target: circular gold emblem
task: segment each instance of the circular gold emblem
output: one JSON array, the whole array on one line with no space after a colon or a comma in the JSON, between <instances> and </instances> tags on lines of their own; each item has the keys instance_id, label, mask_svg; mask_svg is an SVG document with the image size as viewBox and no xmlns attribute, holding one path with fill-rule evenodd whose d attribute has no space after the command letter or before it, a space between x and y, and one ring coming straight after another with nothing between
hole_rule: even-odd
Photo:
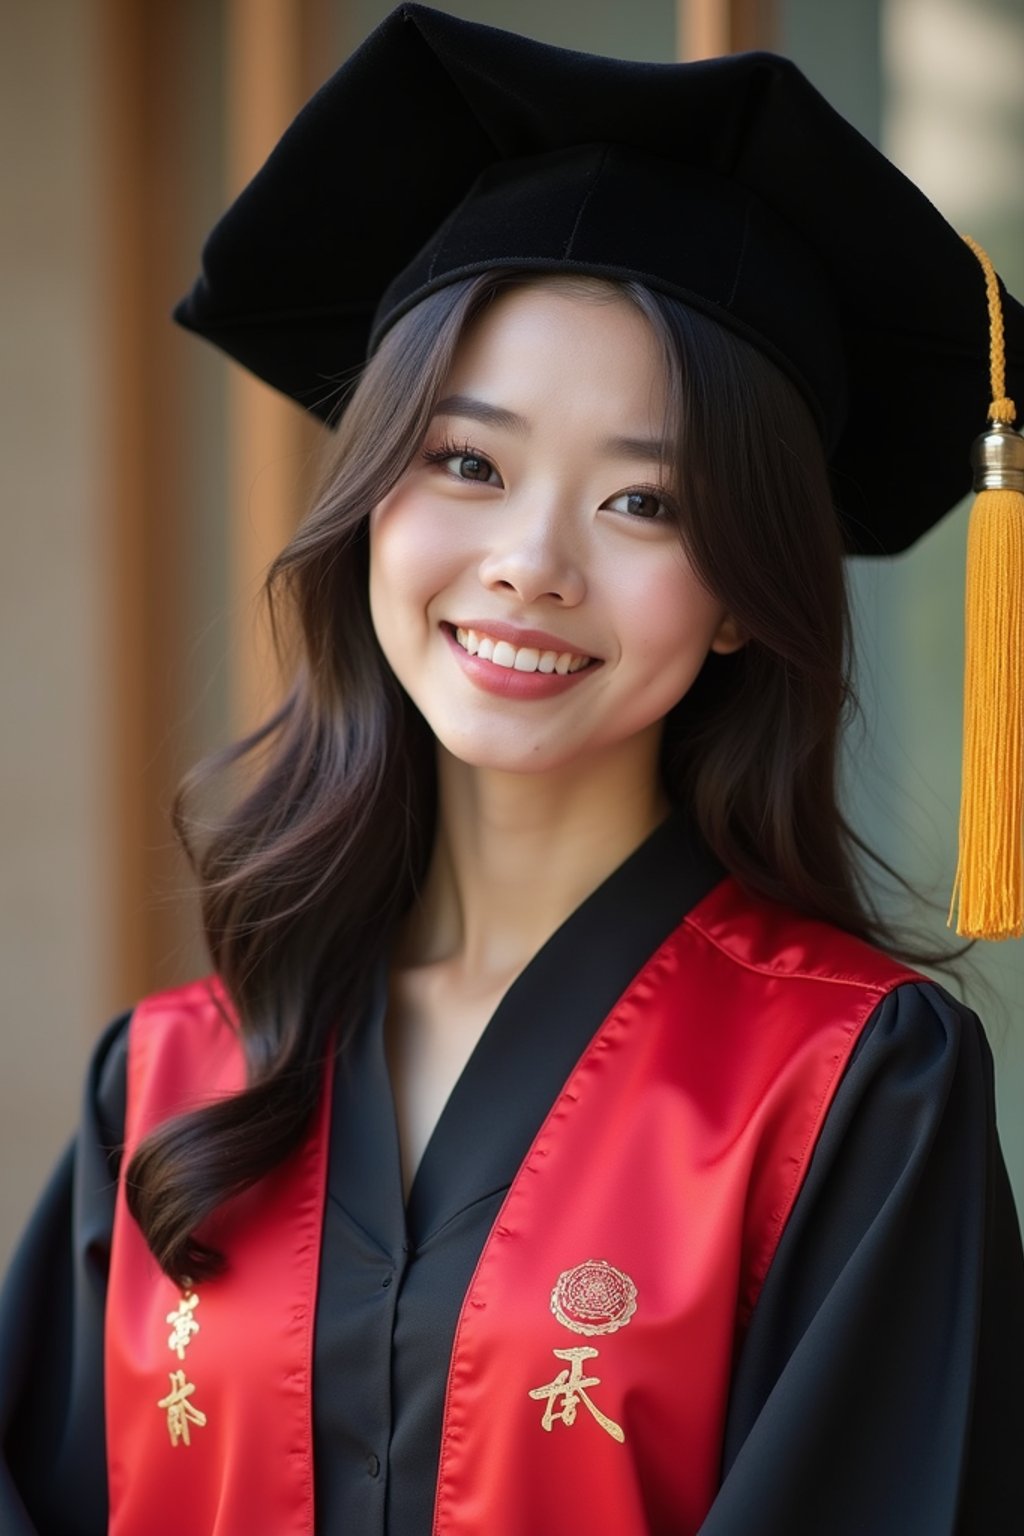
<instances>
[{"instance_id":1,"label":"circular gold emblem","mask_svg":"<svg viewBox=\"0 0 1024 1536\"><path fill-rule=\"evenodd\" d=\"M570 1330L588 1336L611 1333L628 1324L636 1309L637 1288L628 1275L612 1266L605 1260L590 1260L560 1274L551 1294L551 1309L557 1319Z\"/></svg>"}]
</instances>

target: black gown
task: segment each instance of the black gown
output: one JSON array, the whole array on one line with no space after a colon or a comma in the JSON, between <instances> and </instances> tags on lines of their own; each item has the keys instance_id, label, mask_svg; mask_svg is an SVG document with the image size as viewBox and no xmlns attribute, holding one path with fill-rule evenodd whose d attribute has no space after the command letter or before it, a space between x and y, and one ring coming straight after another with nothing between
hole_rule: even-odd
<instances>
[{"instance_id":1,"label":"black gown","mask_svg":"<svg viewBox=\"0 0 1024 1536\"><path fill-rule=\"evenodd\" d=\"M876 1008L843 1079L734 1367L719 1491L700 1536L1022 1536L1024 1529L1024 1263L1016 1215L995 1132L991 1056L975 1015L932 983L903 984ZM460 1304L490 1226L538 1127L590 1037L645 960L722 873L677 814L662 826L565 921L502 999L450 1097L404 1203L396 1127L384 1051L385 977L348 1052L337 1065L314 1358L314 1422L318 1536L429 1536L447 1365ZM0 1536L100 1536L106 1525L102 1368L103 1306L125 1092L127 1015L113 1023L95 1048L80 1129L41 1200L12 1265L0 1310Z\"/></svg>"}]
</instances>

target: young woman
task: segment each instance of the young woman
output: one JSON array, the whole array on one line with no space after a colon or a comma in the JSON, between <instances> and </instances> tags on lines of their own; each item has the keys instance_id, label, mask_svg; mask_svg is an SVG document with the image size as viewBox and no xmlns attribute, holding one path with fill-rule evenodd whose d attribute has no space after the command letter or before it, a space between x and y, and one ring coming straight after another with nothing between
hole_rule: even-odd
<instances>
[{"instance_id":1,"label":"young woman","mask_svg":"<svg viewBox=\"0 0 1024 1536\"><path fill-rule=\"evenodd\" d=\"M99 1044L81 1133L15 1260L5 1312L4 1531L352 1533L542 1536L573 1526L616 1535L1010 1536L1024 1521L1019 1455L1024 1264L993 1120L990 1056L975 1016L907 963L866 899L856 842L836 803L836 749L849 681L843 547L901 548L964 491L953 440L970 436L988 336L981 269L940 217L783 62L761 56L661 69L567 54L410 6L391 18L314 100L213 236L182 318L338 426L320 497L271 576L298 635L294 684L278 715L234 754L250 767L234 808L201 839L190 829L215 977L143 1002ZM865 229L867 204L890 208L885 252ZM1001 295L1012 364L1023 334L1021 309ZM907 389L931 380L920 423L902 410ZM905 258L917 239L933 254L927 273ZM815 180L820 156L849 205ZM332 389L370 351L351 394Z\"/></svg>"}]
</instances>

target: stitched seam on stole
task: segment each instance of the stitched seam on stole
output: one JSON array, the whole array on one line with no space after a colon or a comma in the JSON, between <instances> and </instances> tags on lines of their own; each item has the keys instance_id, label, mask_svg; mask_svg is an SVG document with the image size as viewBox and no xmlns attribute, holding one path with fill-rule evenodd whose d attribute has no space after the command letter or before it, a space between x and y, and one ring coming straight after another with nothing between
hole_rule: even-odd
<instances>
[{"instance_id":1,"label":"stitched seam on stole","mask_svg":"<svg viewBox=\"0 0 1024 1536\"><path fill-rule=\"evenodd\" d=\"M928 978L909 969L899 969L894 977L881 981L867 981L863 978L831 972L775 969L767 964L758 964L739 957L689 914L682 922L691 932L698 935L733 964L754 974L776 978L831 983L857 989L873 996L876 1004L898 987L905 984L926 982Z\"/></svg>"}]
</instances>

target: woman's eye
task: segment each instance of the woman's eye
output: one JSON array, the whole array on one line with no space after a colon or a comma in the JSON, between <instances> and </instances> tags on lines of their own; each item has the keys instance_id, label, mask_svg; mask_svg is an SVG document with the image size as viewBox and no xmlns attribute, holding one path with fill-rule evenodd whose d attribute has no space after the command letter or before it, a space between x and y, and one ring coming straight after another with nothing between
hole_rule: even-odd
<instances>
[{"instance_id":1,"label":"woman's eye","mask_svg":"<svg viewBox=\"0 0 1024 1536\"><path fill-rule=\"evenodd\" d=\"M487 459L475 454L455 454L445 461L447 465L452 467L452 472L460 478L483 483L487 483L497 473Z\"/></svg>"},{"instance_id":2,"label":"woman's eye","mask_svg":"<svg viewBox=\"0 0 1024 1536\"><path fill-rule=\"evenodd\" d=\"M447 444L423 454L428 463L439 465L456 478L465 481L482 484L501 484L500 477L491 462L482 455L467 447L457 449L452 444Z\"/></svg>"},{"instance_id":3,"label":"woman's eye","mask_svg":"<svg viewBox=\"0 0 1024 1536\"><path fill-rule=\"evenodd\" d=\"M610 510L619 511L644 520L661 520L670 516L670 508L664 498L653 490L637 489L622 493L605 504Z\"/></svg>"}]
</instances>

